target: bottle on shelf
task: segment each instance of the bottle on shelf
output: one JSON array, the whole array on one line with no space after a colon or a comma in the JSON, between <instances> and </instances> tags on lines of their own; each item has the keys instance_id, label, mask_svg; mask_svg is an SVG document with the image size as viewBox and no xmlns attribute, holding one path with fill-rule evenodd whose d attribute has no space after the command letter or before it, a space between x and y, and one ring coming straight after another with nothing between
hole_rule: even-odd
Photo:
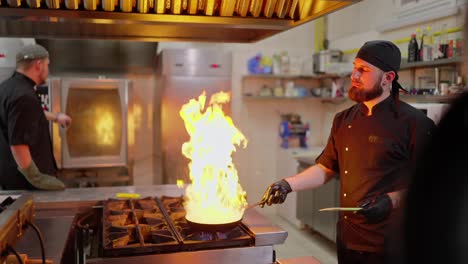
<instances>
[{"instance_id":1,"label":"bottle on shelf","mask_svg":"<svg viewBox=\"0 0 468 264\"><path fill-rule=\"evenodd\" d=\"M421 38L420 44L418 55L419 55L418 57L418 61L423 61L423 50L424 44L425 32L424 30L420 31L418 27L417 33L419 30L420 34L420 40Z\"/></svg>"},{"instance_id":2,"label":"bottle on shelf","mask_svg":"<svg viewBox=\"0 0 468 264\"><path fill-rule=\"evenodd\" d=\"M429 25L423 32L423 39L421 42L421 61L431 61L432 59L432 52L433 38L433 34L432 29Z\"/></svg>"},{"instance_id":3,"label":"bottle on shelf","mask_svg":"<svg viewBox=\"0 0 468 264\"><path fill-rule=\"evenodd\" d=\"M441 53L441 57L443 58L447 58L448 52L448 33L447 26L446 24L442 24L441 28L440 37L440 44L439 49Z\"/></svg>"},{"instance_id":4,"label":"bottle on shelf","mask_svg":"<svg viewBox=\"0 0 468 264\"><path fill-rule=\"evenodd\" d=\"M407 61L410 63L411 62L417 62L418 60L418 55L419 51L418 44L416 38L416 34L412 34L411 37L411 39L408 46L408 57Z\"/></svg>"}]
</instances>

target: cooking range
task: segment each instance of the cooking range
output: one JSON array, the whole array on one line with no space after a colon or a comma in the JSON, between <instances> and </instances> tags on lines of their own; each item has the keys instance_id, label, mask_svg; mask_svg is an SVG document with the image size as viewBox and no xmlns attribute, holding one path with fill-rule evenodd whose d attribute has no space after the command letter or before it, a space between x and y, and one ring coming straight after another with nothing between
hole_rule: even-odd
<instances>
[{"instance_id":1,"label":"cooking range","mask_svg":"<svg viewBox=\"0 0 468 264\"><path fill-rule=\"evenodd\" d=\"M143 199L115 200L107 200L103 207L103 233L103 252L105 256L117 256L144 253L163 253L232 247L253 246L256 239L242 223L230 229L221 231L215 230L199 230L185 221L185 211L182 197L148 197Z\"/></svg>"},{"instance_id":2,"label":"cooking range","mask_svg":"<svg viewBox=\"0 0 468 264\"><path fill-rule=\"evenodd\" d=\"M275 226L255 210L248 210L239 224L229 229L220 230L216 228L203 230L186 222L182 196L158 196L139 199L107 199L96 206L90 211L83 212L75 217L74 229L75 233L77 263L85 263L114 264L138 262L138 264L153 263L223 263L227 264L236 263L275 263L274 245L283 243L287 236L287 232Z\"/></svg>"}]
</instances>

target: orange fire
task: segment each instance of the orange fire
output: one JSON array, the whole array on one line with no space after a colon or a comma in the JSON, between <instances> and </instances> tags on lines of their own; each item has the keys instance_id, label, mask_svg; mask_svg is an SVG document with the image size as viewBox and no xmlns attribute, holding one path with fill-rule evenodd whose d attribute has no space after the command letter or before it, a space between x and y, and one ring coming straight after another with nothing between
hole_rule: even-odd
<instances>
[{"instance_id":1,"label":"orange fire","mask_svg":"<svg viewBox=\"0 0 468 264\"><path fill-rule=\"evenodd\" d=\"M211 97L209 105L205 108L206 98L205 92L199 96L198 100L192 99L180 109L180 114L184 121L187 132L190 136L190 140L184 143L182 147L183 154L191 160L189 167L191 183L186 189L184 206L187 212L186 217L189 221L205 224L216 224L231 223L241 219L247 204L246 193L239 183L237 171L232 161L231 155L236 149L236 145L246 147L247 141L243 134L235 126L231 118L225 115L222 109L222 105L230 101L230 94L223 92L219 92Z\"/></svg>"}]
</instances>

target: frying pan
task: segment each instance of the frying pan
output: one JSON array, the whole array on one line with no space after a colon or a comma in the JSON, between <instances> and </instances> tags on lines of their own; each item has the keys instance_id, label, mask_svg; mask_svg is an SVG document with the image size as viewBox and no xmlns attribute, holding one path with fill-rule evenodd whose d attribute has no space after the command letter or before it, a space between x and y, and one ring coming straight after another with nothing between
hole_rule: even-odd
<instances>
[{"instance_id":1,"label":"frying pan","mask_svg":"<svg viewBox=\"0 0 468 264\"><path fill-rule=\"evenodd\" d=\"M186 220L188 224L189 224L191 228L197 231L214 232L223 232L231 230L238 226L241 222L242 218L240 220L233 222L218 224L206 224L193 222L187 219Z\"/></svg>"},{"instance_id":2,"label":"frying pan","mask_svg":"<svg viewBox=\"0 0 468 264\"><path fill-rule=\"evenodd\" d=\"M193 222L189 220L186 218L187 223L191 226L190 227L197 231L216 232L221 232L228 231L235 228L236 227L242 222L242 217L240 220L233 222L218 224L206 224ZM253 204L246 207L245 210L248 210L262 203L258 202Z\"/></svg>"}]
</instances>

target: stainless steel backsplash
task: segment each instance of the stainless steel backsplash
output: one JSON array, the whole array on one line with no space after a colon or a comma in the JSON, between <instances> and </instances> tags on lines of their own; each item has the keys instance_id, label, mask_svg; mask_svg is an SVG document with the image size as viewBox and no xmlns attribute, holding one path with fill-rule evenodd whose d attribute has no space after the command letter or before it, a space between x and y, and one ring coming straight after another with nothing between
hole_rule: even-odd
<instances>
[{"instance_id":1,"label":"stainless steel backsplash","mask_svg":"<svg viewBox=\"0 0 468 264\"><path fill-rule=\"evenodd\" d=\"M48 49L51 61L50 66L50 72L53 74L58 74L62 72L68 72L97 73L101 72L112 73L124 73L144 71L154 71L158 42L141 42L110 40L74 40L52 39L36 39L37 43L42 45Z\"/></svg>"}]
</instances>

